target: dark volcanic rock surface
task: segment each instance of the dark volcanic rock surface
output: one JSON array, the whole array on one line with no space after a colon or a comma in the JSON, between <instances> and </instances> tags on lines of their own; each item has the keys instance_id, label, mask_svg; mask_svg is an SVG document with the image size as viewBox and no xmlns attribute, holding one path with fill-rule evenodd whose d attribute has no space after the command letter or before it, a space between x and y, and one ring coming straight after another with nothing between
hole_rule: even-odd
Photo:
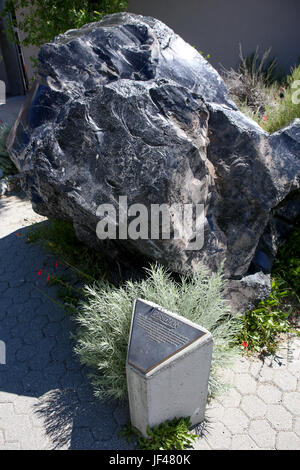
<instances>
[{"instance_id":1,"label":"dark volcanic rock surface","mask_svg":"<svg viewBox=\"0 0 300 470\"><path fill-rule=\"evenodd\" d=\"M124 252L157 260L177 272L188 272L201 263L215 271L225 258L225 274L229 281L227 291L234 309L244 310L269 293L269 272L278 247L299 214L300 120L296 120L288 127L270 136L254 122L241 113L230 99L225 84L217 72L200 54L160 21L126 13L107 16L101 21L57 37L53 43L44 45L39 53L39 80L33 88L9 138L11 157L21 172L24 187L31 199L35 210L40 214L72 220L79 239L113 256L121 256ZM205 205L204 246L201 250L188 250L192 233L185 229L180 239L156 240L149 239L101 241L96 237L97 207L104 203L113 203L117 210L120 196L127 196L129 205L140 202L150 209L151 204L200 203Z\"/></svg>"}]
</instances>

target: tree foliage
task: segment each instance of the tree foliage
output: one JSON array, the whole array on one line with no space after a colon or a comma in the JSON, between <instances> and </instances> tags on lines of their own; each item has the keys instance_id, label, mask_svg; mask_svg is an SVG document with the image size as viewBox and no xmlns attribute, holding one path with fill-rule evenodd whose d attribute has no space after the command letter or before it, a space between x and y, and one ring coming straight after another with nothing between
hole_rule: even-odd
<instances>
[{"instance_id":1,"label":"tree foliage","mask_svg":"<svg viewBox=\"0 0 300 470\"><path fill-rule=\"evenodd\" d=\"M53 41L54 37L70 29L74 29L79 28L85 24L99 20L106 15L126 10L128 1L126 0L7 0L2 15L11 14L13 23L9 32L12 39L13 26L17 26L25 35L23 42L24 46L33 45L40 47L42 44ZM16 10L20 10L21 19L17 22L15 15Z\"/></svg>"}]
</instances>

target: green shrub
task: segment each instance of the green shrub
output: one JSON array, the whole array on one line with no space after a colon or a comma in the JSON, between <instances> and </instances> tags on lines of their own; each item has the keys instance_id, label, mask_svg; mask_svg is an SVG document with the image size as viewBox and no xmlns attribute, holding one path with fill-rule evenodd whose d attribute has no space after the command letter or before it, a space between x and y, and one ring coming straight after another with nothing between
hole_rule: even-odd
<instances>
[{"instance_id":1,"label":"green shrub","mask_svg":"<svg viewBox=\"0 0 300 470\"><path fill-rule=\"evenodd\" d=\"M267 118L264 127L268 132L272 133L287 125L296 118L300 118L300 94L298 90L300 89L300 65L294 69L287 79L287 85L283 99L278 98L273 104L266 104L266 114Z\"/></svg>"},{"instance_id":2,"label":"green shrub","mask_svg":"<svg viewBox=\"0 0 300 470\"><path fill-rule=\"evenodd\" d=\"M3 176L6 176L11 175L17 173L17 170L15 166L12 161L11 161L7 150L6 143L7 138L10 131L10 127L6 125L0 125L0 168L3 172Z\"/></svg>"},{"instance_id":3,"label":"green shrub","mask_svg":"<svg viewBox=\"0 0 300 470\"><path fill-rule=\"evenodd\" d=\"M79 240L76 235L72 223L67 221L52 219L46 224L39 224L28 231L26 238L27 243L41 242L46 249L58 256L62 263L66 266L82 280L86 282L92 282L97 279L104 279L110 275L104 260L97 251L90 248ZM55 279L52 279L52 283L55 283Z\"/></svg>"},{"instance_id":4,"label":"green shrub","mask_svg":"<svg viewBox=\"0 0 300 470\"><path fill-rule=\"evenodd\" d=\"M126 375L125 366L133 304L135 297L143 298L158 304L195 322L208 329L212 333L214 340L214 347L212 363L212 371L209 384L209 395L214 394L221 386L218 376L218 368L230 365L230 360L238 353L239 348L231 345L235 342L240 326L240 321L230 315L229 307L222 297L223 278L221 272L209 276L204 269L199 270L190 280L183 276L179 282L175 281L165 269L159 266L152 267L148 272L147 279L133 282L129 281L121 288L112 287L102 282L85 288L86 299L82 303L78 317L79 327L76 350L80 357L81 362L93 368L92 379L95 389L95 394L100 398L114 398L123 400L127 398Z\"/></svg>"},{"instance_id":5,"label":"green shrub","mask_svg":"<svg viewBox=\"0 0 300 470\"><path fill-rule=\"evenodd\" d=\"M285 309L282 300L287 297L288 293L283 283L276 279L271 282L272 290L270 296L266 299L260 302L254 310L246 312L242 318L244 326L238 338L238 343L244 342L248 351L255 351L261 354L265 353L270 354L274 354L277 348L278 334L290 331L290 326L288 322L288 318L291 312Z\"/></svg>"},{"instance_id":6,"label":"green shrub","mask_svg":"<svg viewBox=\"0 0 300 470\"><path fill-rule=\"evenodd\" d=\"M59 303L65 310L67 314L75 314L78 310L78 305L80 300L84 295L82 288L85 282L91 283L97 279L110 279L110 274L106 262L97 251L90 248L78 240L71 222L60 220L52 219L44 223L34 226L26 233L26 242L29 243L39 242L47 250L56 255L59 260L59 264L67 268L63 274L59 275L55 273L48 273L49 277L47 284L50 287L54 285L57 287L56 292L56 298Z\"/></svg>"},{"instance_id":7,"label":"green shrub","mask_svg":"<svg viewBox=\"0 0 300 470\"><path fill-rule=\"evenodd\" d=\"M278 69L276 59L269 59L270 49L265 52L260 59L257 48L256 52L248 57L244 57L240 49L240 57L241 61L238 70L223 68L222 75L232 98L243 113L249 116L259 124L267 131L272 133L287 125L295 118L300 118L300 95L299 91L300 87L300 65L294 69L288 77L284 76L282 71ZM297 99L298 103L294 100Z\"/></svg>"},{"instance_id":8,"label":"green shrub","mask_svg":"<svg viewBox=\"0 0 300 470\"><path fill-rule=\"evenodd\" d=\"M133 436L137 439L138 446L140 450L184 450L191 447L198 436L189 432L191 425L190 418L186 418L175 418L171 421L166 421L151 429L148 425L147 430L147 439L142 435L140 431L133 427L130 422L123 426L122 432L120 433L120 437L125 437L129 443Z\"/></svg>"},{"instance_id":9,"label":"green shrub","mask_svg":"<svg viewBox=\"0 0 300 470\"><path fill-rule=\"evenodd\" d=\"M85 24L100 20L104 15L118 12L126 10L128 1L126 0L28 0L7 0L2 15L10 13L14 16L14 11L21 8L26 8L26 12L21 12L22 18L18 23L14 20L13 26L17 26L25 34L25 38L23 42L25 46L31 45L40 46L45 43L52 41L54 37L70 29L74 29L79 28ZM10 39L15 38L10 27Z\"/></svg>"},{"instance_id":10,"label":"green shrub","mask_svg":"<svg viewBox=\"0 0 300 470\"><path fill-rule=\"evenodd\" d=\"M295 227L289 236L287 242L281 246L279 250L276 258L274 264L273 272L275 276L279 277L287 283L289 287L293 289L296 295L300 297L300 222L299 220Z\"/></svg>"},{"instance_id":11,"label":"green shrub","mask_svg":"<svg viewBox=\"0 0 300 470\"><path fill-rule=\"evenodd\" d=\"M285 333L290 331L296 333L295 327L299 327L300 296L300 229L298 223L290 235L287 241L279 250L273 266L271 287L272 289L270 296L266 299L260 302L254 310L245 313L242 318L243 322L243 327L238 337L238 343L245 342L248 351L256 351L260 353L275 354L281 333Z\"/></svg>"}]
</instances>

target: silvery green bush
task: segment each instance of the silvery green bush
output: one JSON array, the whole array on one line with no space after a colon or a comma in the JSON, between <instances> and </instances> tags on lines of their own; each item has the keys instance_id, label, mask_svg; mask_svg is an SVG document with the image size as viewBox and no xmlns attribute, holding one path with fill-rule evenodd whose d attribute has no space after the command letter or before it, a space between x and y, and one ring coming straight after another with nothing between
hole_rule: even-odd
<instances>
[{"instance_id":1,"label":"silvery green bush","mask_svg":"<svg viewBox=\"0 0 300 470\"><path fill-rule=\"evenodd\" d=\"M214 345L211 374L209 384L209 395L215 394L222 384L218 375L218 368L229 366L233 358L238 354L239 350L234 344L241 325L240 320L230 314L230 308L222 296L224 282L221 270L210 276L205 269L199 269L192 278L182 277L179 282L174 280L169 272L162 267L156 265L147 270L147 278L141 281L127 282L123 287L117 288L101 282L85 287L85 299L81 304L78 316L79 328L75 350L79 356L82 363L92 368L91 378L95 389L95 395L102 399L112 398L123 400L127 399L126 372L125 366L134 298L141 298L158 304L169 310L181 315L206 328L212 333L214 340Z\"/></svg>"}]
</instances>

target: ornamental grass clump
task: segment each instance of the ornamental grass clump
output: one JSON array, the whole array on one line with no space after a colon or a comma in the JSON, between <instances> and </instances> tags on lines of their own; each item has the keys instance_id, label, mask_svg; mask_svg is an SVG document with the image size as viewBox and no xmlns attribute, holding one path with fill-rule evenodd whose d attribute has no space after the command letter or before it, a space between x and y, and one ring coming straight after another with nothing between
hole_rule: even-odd
<instances>
[{"instance_id":1,"label":"ornamental grass clump","mask_svg":"<svg viewBox=\"0 0 300 470\"><path fill-rule=\"evenodd\" d=\"M222 296L224 282L221 270L217 273L211 275L203 268L198 270L191 278L181 277L179 281L174 280L170 273L160 266L156 265L147 270L147 279L132 282L128 280L123 287L118 288L99 281L92 286L84 287L85 299L82 303L78 315L79 329L77 335L77 343L75 350L78 354L82 363L92 368L91 378L95 389L95 395L101 399L113 398L123 400L127 399L126 372L125 366L134 298L141 298L156 303L167 309L183 316L209 330L213 334L214 345L211 374L209 384L209 396L215 394L222 386L217 369L227 367L239 352L240 348L236 346L236 337L240 329L240 320L230 314L229 306Z\"/></svg>"},{"instance_id":2,"label":"ornamental grass clump","mask_svg":"<svg viewBox=\"0 0 300 470\"><path fill-rule=\"evenodd\" d=\"M267 105L272 105L277 98L278 94L278 86L275 81L276 75L277 63L275 59L270 58L271 49L266 50L260 59L258 47L254 53L247 57L244 56L240 44L240 63L238 70L222 68L222 74L227 87L232 98L241 110L255 120L260 122L265 114Z\"/></svg>"},{"instance_id":3,"label":"ornamental grass clump","mask_svg":"<svg viewBox=\"0 0 300 470\"><path fill-rule=\"evenodd\" d=\"M287 125L297 118L300 118L300 65L293 69L291 73L287 78L287 85L285 89L283 99L278 99L273 103L266 105L266 111L268 117L265 128L268 132L272 133Z\"/></svg>"}]
</instances>

